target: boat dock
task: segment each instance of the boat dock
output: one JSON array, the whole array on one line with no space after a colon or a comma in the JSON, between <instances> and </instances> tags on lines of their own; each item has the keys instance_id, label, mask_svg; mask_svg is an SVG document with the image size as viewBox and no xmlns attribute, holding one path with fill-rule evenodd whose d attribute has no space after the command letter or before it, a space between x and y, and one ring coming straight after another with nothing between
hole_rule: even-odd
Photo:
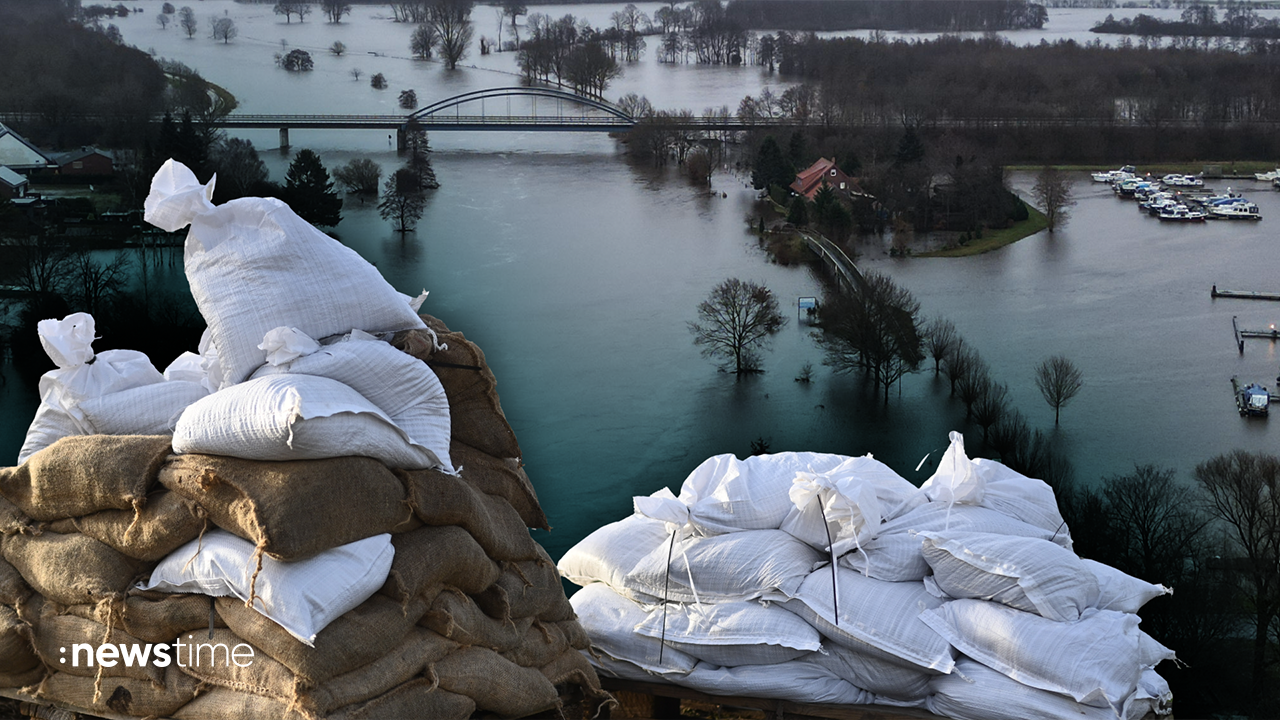
<instances>
[{"instance_id":1,"label":"boat dock","mask_svg":"<svg viewBox=\"0 0 1280 720\"><path fill-rule=\"evenodd\" d=\"M1271 293L1248 291L1226 290L1219 290L1216 285L1212 285L1211 294L1211 298L1227 298L1257 300L1280 301L1280 293Z\"/></svg>"}]
</instances>

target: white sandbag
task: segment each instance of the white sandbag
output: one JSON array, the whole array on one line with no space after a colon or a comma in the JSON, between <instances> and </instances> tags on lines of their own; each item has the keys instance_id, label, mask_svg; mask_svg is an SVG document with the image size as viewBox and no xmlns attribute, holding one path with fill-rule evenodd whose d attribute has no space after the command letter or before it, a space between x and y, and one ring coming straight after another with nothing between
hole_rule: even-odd
<instances>
[{"instance_id":1,"label":"white sandbag","mask_svg":"<svg viewBox=\"0 0 1280 720\"><path fill-rule=\"evenodd\" d=\"M890 660L874 653L865 652L848 647L849 643L825 642L821 651L809 657L810 661L825 667L855 686L876 694L878 703L905 703L913 706L929 694L929 679L934 673L896 658Z\"/></svg>"},{"instance_id":2,"label":"white sandbag","mask_svg":"<svg viewBox=\"0 0 1280 720\"><path fill-rule=\"evenodd\" d=\"M1082 559L1082 563L1094 576L1099 587L1099 595L1096 605L1098 609L1119 611L1129 613L1136 613L1149 601L1159 596L1172 594L1173 590L1164 586L1147 582L1129 575L1113 567L1088 559Z\"/></svg>"},{"instance_id":3,"label":"white sandbag","mask_svg":"<svg viewBox=\"0 0 1280 720\"><path fill-rule=\"evenodd\" d=\"M173 360L163 371L165 381L184 381L202 384L208 375L201 366L202 356L196 353L186 351Z\"/></svg>"},{"instance_id":4,"label":"white sandbag","mask_svg":"<svg viewBox=\"0 0 1280 720\"><path fill-rule=\"evenodd\" d=\"M759 455L740 460L729 454L713 456L702 463L687 477L681 488L679 499L688 506L692 523L706 535L750 530L777 529L793 507L789 493L798 472L826 473L849 459L845 456L822 453L802 452L786 452L777 454Z\"/></svg>"},{"instance_id":5,"label":"white sandbag","mask_svg":"<svg viewBox=\"0 0 1280 720\"><path fill-rule=\"evenodd\" d=\"M1051 532L1056 536L1065 537L1065 541L1055 538L1055 541L1067 548L1071 548L1069 529L1061 515L1053 489L1044 481L1027 477L996 461L976 457L972 462L975 473L986 484L980 505L997 510L1010 517Z\"/></svg>"},{"instance_id":6,"label":"white sandbag","mask_svg":"<svg viewBox=\"0 0 1280 720\"><path fill-rule=\"evenodd\" d=\"M94 319L88 313L74 313L61 320L41 320L37 327L42 345L58 368L42 375L38 385L41 401L18 456L19 465L36 452L67 436L95 433L79 406L83 402L133 388L163 381L163 377L154 367L145 354L130 350L108 350L95 355L92 349L95 326Z\"/></svg>"},{"instance_id":7,"label":"white sandbag","mask_svg":"<svg viewBox=\"0 0 1280 720\"><path fill-rule=\"evenodd\" d=\"M831 552L838 556L864 544L878 534L882 519L895 517L927 501L923 493L885 465L868 455L849 459L826 473L797 473L789 493L793 505L779 527L818 550Z\"/></svg>"},{"instance_id":8,"label":"white sandbag","mask_svg":"<svg viewBox=\"0 0 1280 720\"><path fill-rule=\"evenodd\" d=\"M1078 620L1084 610L1096 606L1099 595L1098 585L1093 574L1073 552L1046 540L985 533L947 531L923 533L923 556L933 570L932 578L938 588L952 598L967 598L995 601L1023 611L1033 612L1051 620L1066 621Z\"/></svg>"},{"instance_id":9,"label":"white sandbag","mask_svg":"<svg viewBox=\"0 0 1280 720\"><path fill-rule=\"evenodd\" d=\"M985 493L985 481L976 471L972 462L965 453L963 435L952 430L949 434L950 443L933 475L920 488L926 495L930 501L952 504L966 504L975 505L981 502Z\"/></svg>"},{"instance_id":10,"label":"white sandbag","mask_svg":"<svg viewBox=\"0 0 1280 720\"><path fill-rule=\"evenodd\" d=\"M388 416L352 389L329 378L305 375L276 375L244 382L204 397L187 408L175 426L173 452L223 455L252 460L287 460L358 456L372 457L395 469L419 469L444 466L431 450L415 444Z\"/></svg>"},{"instance_id":11,"label":"white sandbag","mask_svg":"<svg viewBox=\"0 0 1280 720\"><path fill-rule=\"evenodd\" d=\"M170 232L191 224L184 251L184 266L196 304L208 324L222 370L224 387L244 380L267 359L259 346L266 332L281 325L295 327L315 339L359 329L370 332L423 328L425 323L369 262L298 217L284 202L270 198L241 198L216 207L210 201L212 183L203 187L187 167L169 159L154 176L144 207L146 220Z\"/></svg>"},{"instance_id":12,"label":"white sandbag","mask_svg":"<svg viewBox=\"0 0 1280 720\"><path fill-rule=\"evenodd\" d=\"M946 640L921 621L921 613L943 605L944 601L929 594L920 582L893 583L868 578L858 573L840 570L835 575L838 594L834 594L831 567L823 567L814 571L783 606L814 626L823 636L858 652L888 660L908 663L927 670L948 673L954 664L954 653Z\"/></svg>"},{"instance_id":13,"label":"white sandbag","mask_svg":"<svg viewBox=\"0 0 1280 720\"><path fill-rule=\"evenodd\" d=\"M1097 707L1111 707L1118 715L1146 669L1173 657L1173 653L1139 630L1137 615L1105 610L1088 610L1081 619L1073 622L1058 622L991 602L976 600L956 600L922 614L920 619L966 655L1026 685L1070 696L1078 702Z\"/></svg>"},{"instance_id":14,"label":"white sandbag","mask_svg":"<svg viewBox=\"0 0 1280 720\"><path fill-rule=\"evenodd\" d=\"M1012 518L996 510L977 505L954 504L938 501L924 504L899 517L882 524L878 535L859 549L844 555L840 558L841 565L875 578L892 582L900 582L923 579L930 571L922 553L922 532L947 532L951 531L982 532L1004 535L1052 540L1061 545L1070 542L1068 537Z\"/></svg>"},{"instance_id":15,"label":"white sandbag","mask_svg":"<svg viewBox=\"0 0 1280 720\"><path fill-rule=\"evenodd\" d=\"M953 673L933 677L930 682L932 693L927 700L927 708L931 713L956 720L1062 720L1067 717L1082 720L1118 720L1113 709L1084 705L1065 695L1022 684L969 658L960 658Z\"/></svg>"},{"instance_id":16,"label":"white sandbag","mask_svg":"<svg viewBox=\"0 0 1280 720\"><path fill-rule=\"evenodd\" d=\"M1139 720L1151 713L1158 715L1168 715L1172 713L1172 706L1173 696L1167 681L1151 668L1147 668L1139 679L1138 687L1127 703L1123 714L1126 720Z\"/></svg>"},{"instance_id":17,"label":"white sandbag","mask_svg":"<svg viewBox=\"0 0 1280 720\"><path fill-rule=\"evenodd\" d=\"M233 596L247 601L253 584L253 607L306 645L313 645L316 635L334 620L363 603L386 582L394 555L390 534L381 534L321 552L307 559L293 562L282 562L263 556L261 570L253 580L257 558L253 544L219 528L175 550L156 567L142 589L176 593L195 593L218 597Z\"/></svg>"},{"instance_id":18,"label":"white sandbag","mask_svg":"<svg viewBox=\"0 0 1280 720\"><path fill-rule=\"evenodd\" d=\"M667 676L688 674L697 663L696 659L672 647L664 647L660 640L636 633L633 629L647 618L647 610L636 603L618 594L603 583L591 583L569 598L578 621L590 639L593 649L641 670L646 676L655 675ZM654 679L651 677L635 677L626 665L616 666L605 664L617 676L632 679Z\"/></svg>"},{"instance_id":19,"label":"white sandbag","mask_svg":"<svg viewBox=\"0 0 1280 720\"><path fill-rule=\"evenodd\" d=\"M799 703L814 703L838 705L870 704L874 699L873 695L855 686L807 658L803 658L784 663L772 665L748 665L736 667L720 667L707 663L699 663L690 674L670 678L676 684L713 695L779 699Z\"/></svg>"},{"instance_id":20,"label":"white sandbag","mask_svg":"<svg viewBox=\"0 0 1280 720\"><path fill-rule=\"evenodd\" d=\"M187 407L210 393L199 383L179 380L170 380L129 389L81 402L79 407L92 434L125 435L153 435L172 434L178 419Z\"/></svg>"},{"instance_id":21,"label":"white sandbag","mask_svg":"<svg viewBox=\"0 0 1280 720\"><path fill-rule=\"evenodd\" d=\"M264 339L262 345L268 356L268 363L254 372L252 379L283 374L298 374L325 377L347 385L381 410L418 445L431 451L446 472L453 472L449 453L450 421L449 404L443 387L435 373L422 361L366 333L356 331L331 344L322 345L295 328L274 328Z\"/></svg>"},{"instance_id":22,"label":"white sandbag","mask_svg":"<svg viewBox=\"0 0 1280 720\"><path fill-rule=\"evenodd\" d=\"M818 631L794 614L773 603L748 601L711 604L668 603L653 609L634 629L635 633L653 638L664 638L668 644L704 662L725 667L745 665L770 665L790 661L818 650L822 646Z\"/></svg>"},{"instance_id":23,"label":"white sandbag","mask_svg":"<svg viewBox=\"0 0 1280 720\"><path fill-rule=\"evenodd\" d=\"M781 530L754 530L712 536L677 539L673 549L665 541L640 561L624 581L627 587L649 595L679 602L710 603L762 599L785 599L797 590L816 562L822 560L822 554Z\"/></svg>"},{"instance_id":24,"label":"white sandbag","mask_svg":"<svg viewBox=\"0 0 1280 720\"><path fill-rule=\"evenodd\" d=\"M628 588L626 578L640 561L670 538L664 522L635 513L622 520L602 526L568 550L556 565L562 577L580 586L586 586L592 583L604 583L616 592L634 600L645 602L659 601L656 597Z\"/></svg>"}]
</instances>

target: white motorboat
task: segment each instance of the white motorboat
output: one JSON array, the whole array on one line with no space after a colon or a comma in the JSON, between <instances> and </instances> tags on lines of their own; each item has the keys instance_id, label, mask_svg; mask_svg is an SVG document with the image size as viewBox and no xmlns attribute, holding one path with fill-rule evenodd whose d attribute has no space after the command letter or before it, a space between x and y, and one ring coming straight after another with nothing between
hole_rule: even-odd
<instances>
[{"instance_id":1,"label":"white motorboat","mask_svg":"<svg viewBox=\"0 0 1280 720\"><path fill-rule=\"evenodd\" d=\"M1214 204L1207 207L1209 218L1216 219L1243 220L1262 220L1257 204L1248 201Z\"/></svg>"},{"instance_id":2,"label":"white motorboat","mask_svg":"<svg viewBox=\"0 0 1280 720\"><path fill-rule=\"evenodd\" d=\"M1125 179L1131 178L1135 176L1135 167L1131 165L1126 165L1118 169L1105 171L1094 172L1090 174L1095 182L1112 183Z\"/></svg>"},{"instance_id":3,"label":"white motorboat","mask_svg":"<svg viewBox=\"0 0 1280 720\"><path fill-rule=\"evenodd\" d=\"M1266 182L1273 182L1280 178L1280 167L1268 172L1256 173L1254 176L1256 180Z\"/></svg>"},{"instance_id":4,"label":"white motorboat","mask_svg":"<svg viewBox=\"0 0 1280 720\"><path fill-rule=\"evenodd\" d=\"M1171 173L1166 175L1161 178L1161 182L1165 185L1171 187L1202 187L1204 184L1203 179L1198 176Z\"/></svg>"},{"instance_id":5,"label":"white motorboat","mask_svg":"<svg viewBox=\"0 0 1280 720\"><path fill-rule=\"evenodd\" d=\"M1201 210L1192 209L1184 204L1179 203L1170 208L1166 208L1158 212L1157 216L1161 221L1182 222L1203 222L1207 219L1208 214Z\"/></svg>"}]
</instances>

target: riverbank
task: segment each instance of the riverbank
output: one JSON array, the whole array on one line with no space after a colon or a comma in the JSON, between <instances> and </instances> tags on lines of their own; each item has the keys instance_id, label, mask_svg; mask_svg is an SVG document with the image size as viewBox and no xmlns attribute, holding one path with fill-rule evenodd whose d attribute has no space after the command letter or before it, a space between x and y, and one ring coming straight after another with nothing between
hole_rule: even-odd
<instances>
[{"instance_id":1,"label":"riverbank","mask_svg":"<svg viewBox=\"0 0 1280 720\"><path fill-rule=\"evenodd\" d=\"M982 238L971 240L963 244L923 253L914 254L914 257L929 258L948 258L974 256L989 252L1011 244L1044 230L1048 225L1046 217L1038 210L1027 204L1028 219L1016 223L1009 228L984 230Z\"/></svg>"}]
</instances>

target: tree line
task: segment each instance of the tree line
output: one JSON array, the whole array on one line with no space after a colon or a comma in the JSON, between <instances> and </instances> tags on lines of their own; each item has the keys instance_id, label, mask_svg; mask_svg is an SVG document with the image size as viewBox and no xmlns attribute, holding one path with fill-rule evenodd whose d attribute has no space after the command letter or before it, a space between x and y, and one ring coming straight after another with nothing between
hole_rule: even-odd
<instances>
[{"instance_id":1,"label":"tree line","mask_svg":"<svg viewBox=\"0 0 1280 720\"><path fill-rule=\"evenodd\" d=\"M1096 33L1115 33L1142 36L1144 42L1150 44L1159 36L1194 38L1207 38L1228 38L1273 40L1280 39L1280 18L1268 18L1259 14L1257 6L1251 3L1241 3L1228 5L1219 19L1218 8L1212 5L1195 5L1184 10L1178 20L1167 20L1140 13L1134 17L1117 19L1110 15L1090 30ZM1259 44L1260 48L1266 48L1266 44ZM1185 44L1174 42L1175 46Z\"/></svg>"},{"instance_id":2,"label":"tree line","mask_svg":"<svg viewBox=\"0 0 1280 720\"><path fill-rule=\"evenodd\" d=\"M1048 18L1045 6L1025 0L864 0L860 3L841 0L732 0L727 9L729 16L745 28L758 28L813 31L860 29L904 30L927 32L992 31L1042 28Z\"/></svg>"}]
</instances>

